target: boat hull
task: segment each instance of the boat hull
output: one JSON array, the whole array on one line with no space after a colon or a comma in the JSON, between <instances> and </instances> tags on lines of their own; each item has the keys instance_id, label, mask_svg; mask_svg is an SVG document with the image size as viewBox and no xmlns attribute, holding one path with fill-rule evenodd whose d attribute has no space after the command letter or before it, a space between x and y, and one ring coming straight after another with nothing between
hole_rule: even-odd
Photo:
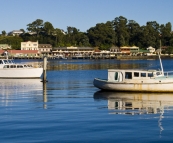
<instances>
[{"instance_id":1,"label":"boat hull","mask_svg":"<svg viewBox=\"0 0 173 143\"><path fill-rule=\"evenodd\" d=\"M22 69L18 68L12 68L14 69L10 68L9 69L7 68L5 69L0 69L0 78L3 79L30 79L39 78L41 77L43 72L43 68L20 68Z\"/></svg>"},{"instance_id":2,"label":"boat hull","mask_svg":"<svg viewBox=\"0 0 173 143\"><path fill-rule=\"evenodd\" d=\"M95 78L93 82L94 86L98 88L104 90L119 91L123 91L140 92L173 92L173 81L171 82L172 81L165 83L167 82L161 83L133 83L117 82L113 82L105 80Z\"/></svg>"}]
</instances>

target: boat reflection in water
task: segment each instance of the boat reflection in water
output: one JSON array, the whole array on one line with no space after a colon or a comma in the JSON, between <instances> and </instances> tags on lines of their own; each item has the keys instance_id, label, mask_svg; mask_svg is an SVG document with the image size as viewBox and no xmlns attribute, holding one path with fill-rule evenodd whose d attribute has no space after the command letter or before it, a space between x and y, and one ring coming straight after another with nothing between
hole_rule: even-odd
<instances>
[{"instance_id":1,"label":"boat reflection in water","mask_svg":"<svg viewBox=\"0 0 173 143\"><path fill-rule=\"evenodd\" d=\"M173 94L169 93L137 93L119 92L113 92L99 91L94 94L94 98L95 100L102 99L108 100L108 109L118 109L116 113L117 114L132 114L130 115L139 114L153 114L160 113L162 112L164 108L168 108L169 106L173 106Z\"/></svg>"},{"instance_id":2,"label":"boat reflection in water","mask_svg":"<svg viewBox=\"0 0 173 143\"><path fill-rule=\"evenodd\" d=\"M152 114L158 114L158 119L159 117L158 124L158 125L160 129L160 134L163 129L162 124L162 119L164 118L163 114L165 109L171 108L172 105L173 107L173 93L141 93L115 92L114 92L99 91L94 94L94 100L98 101L103 100L108 100L107 106L110 112L110 114L114 114L133 115Z\"/></svg>"},{"instance_id":3,"label":"boat reflection in water","mask_svg":"<svg viewBox=\"0 0 173 143\"><path fill-rule=\"evenodd\" d=\"M0 96L1 102L0 104L2 104L6 106L10 105L15 102L22 102L22 100L33 99L35 101L42 101L43 99L43 83L39 81L41 81L41 79L1 79L0 82Z\"/></svg>"}]
</instances>

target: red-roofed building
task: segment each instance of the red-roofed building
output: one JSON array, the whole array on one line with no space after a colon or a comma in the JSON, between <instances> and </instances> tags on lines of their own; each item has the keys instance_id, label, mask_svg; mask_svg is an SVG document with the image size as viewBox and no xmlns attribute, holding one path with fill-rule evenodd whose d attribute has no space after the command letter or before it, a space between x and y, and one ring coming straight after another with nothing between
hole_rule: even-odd
<instances>
[{"instance_id":1,"label":"red-roofed building","mask_svg":"<svg viewBox=\"0 0 173 143\"><path fill-rule=\"evenodd\" d=\"M13 57L32 57L39 56L39 54L38 50L7 50L8 54L9 58L10 56ZM4 55L3 54L6 50L0 50L0 55Z\"/></svg>"}]
</instances>

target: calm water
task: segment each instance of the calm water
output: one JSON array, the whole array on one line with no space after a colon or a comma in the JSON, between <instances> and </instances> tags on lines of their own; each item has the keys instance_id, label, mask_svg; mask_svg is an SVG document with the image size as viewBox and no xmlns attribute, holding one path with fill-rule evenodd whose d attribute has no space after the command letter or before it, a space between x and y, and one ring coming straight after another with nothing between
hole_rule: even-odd
<instances>
[{"instance_id":1,"label":"calm water","mask_svg":"<svg viewBox=\"0 0 173 143\"><path fill-rule=\"evenodd\" d=\"M76 60L53 60L48 62L47 80L49 81L44 86L40 79L28 80L0 80L0 142L7 143L25 143L34 142L38 143L47 142L57 142L64 143L71 142L75 143L79 142L86 143L84 142L96 143L131 142L135 143L142 142L173 142L173 94L154 94L106 92L101 92L93 86L92 82L95 77L103 78L107 77L106 68L121 68L152 69L156 69L160 68L158 60ZM163 62L164 70L173 70L173 60L165 59ZM23 62L31 62L31 60L26 60ZM32 62L36 62L34 59Z\"/></svg>"}]
</instances>

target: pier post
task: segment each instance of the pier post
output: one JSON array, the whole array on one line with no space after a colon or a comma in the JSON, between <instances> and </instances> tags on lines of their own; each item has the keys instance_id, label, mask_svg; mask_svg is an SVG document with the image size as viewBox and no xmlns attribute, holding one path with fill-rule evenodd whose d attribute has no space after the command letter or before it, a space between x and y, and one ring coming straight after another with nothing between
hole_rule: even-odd
<instances>
[{"instance_id":1,"label":"pier post","mask_svg":"<svg viewBox=\"0 0 173 143\"><path fill-rule=\"evenodd\" d=\"M47 76L46 74L48 73L46 73L47 67L47 57L45 55L43 62L43 82L47 82L47 78L46 80Z\"/></svg>"}]
</instances>

